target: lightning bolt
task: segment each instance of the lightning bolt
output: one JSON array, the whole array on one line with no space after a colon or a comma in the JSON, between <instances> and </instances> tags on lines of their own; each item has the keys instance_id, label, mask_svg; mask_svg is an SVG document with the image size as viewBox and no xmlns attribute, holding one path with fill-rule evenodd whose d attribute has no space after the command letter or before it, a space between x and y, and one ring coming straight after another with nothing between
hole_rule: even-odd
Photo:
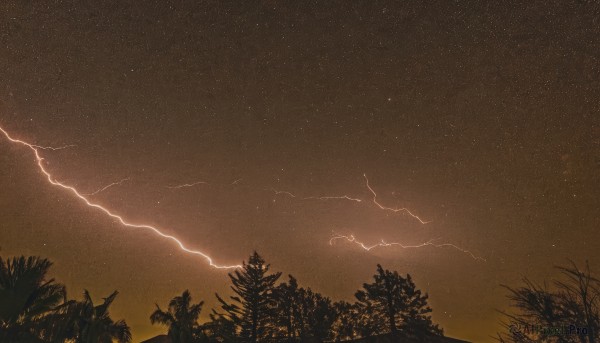
<instances>
[{"instance_id":1,"label":"lightning bolt","mask_svg":"<svg viewBox=\"0 0 600 343\"><path fill-rule=\"evenodd\" d=\"M229 186L236 185L242 180L241 178L235 180L229 184L219 184L211 183L203 181L199 181L191 183L182 184L173 186L167 186L167 188L172 189L177 189L193 187L197 185L204 184L214 186Z\"/></svg>"},{"instance_id":2,"label":"lightning bolt","mask_svg":"<svg viewBox=\"0 0 600 343\"><path fill-rule=\"evenodd\" d=\"M342 196L327 196L317 197L311 196L313 197L306 197L302 199L307 200L314 199L319 200L329 200L336 199L347 200L357 202L362 202L362 200L357 198L353 198L346 195Z\"/></svg>"},{"instance_id":3,"label":"lightning bolt","mask_svg":"<svg viewBox=\"0 0 600 343\"><path fill-rule=\"evenodd\" d=\"M345 240L348 242L356 244L364 250L369 251L376 248L397 246L403 249L413 249L427 247L444 248L449 247L457 250L468 255L475 260L486 262L486 259L479 257L475 255L471 252L467 250L450 243L444 243L438 244L434 243L434 238L426 242L415 245L405 245L401 243L395 242L387 243L383 239L378 243L371 245L367 245L362 242L357 240L354 235L343 235L334 233L334 235L330 238L329 243L332 247L336 240Z\"/></svg>"},{"instance_id":4,"label":"lightning bolt","mask_svg":"<svg viewBox=\"0 0 600 343\"><path fill-rule=\"evenodd\" d=\"M137 224L128 222L123 217L100 205L91 201L87 198L75 188L55 180L51 174L44 168L43 163L44 159L40 154L40 150L57 150L61 148L44 147L29 143L25 141L14 138L0 126L0 131L10 142L22 145L30 149L33 153L36 159L37 165L39 169L45 176L50 184L54 186L59 187L71 193L77 198L88 206L100 211L104 213L126 227L148 230L161 237L169 240L175 243L184 252L202 257L213 267L219 269L228 269L241 268L241 265L221 265L215 264L212 258L208 255L200 251L189 249L178 239L174 236L163 233L160 228L145 224Z\"/></svg>"},{"instance_id":5,"label":"lightning bolt","mask_svg":"<svg viewBox=\"0 0 600 343\"><path fill-rule=\"evenodd\" d=\"M417 220L422 224L427 224L432 222L430 221L426 221L422 219L418 216L413 213L407 208L392 208L384 206L377 201L377 194L374 190L370 185L369 180L365 174L363 174L366 182L366 186L372 195L372 201L379 209L396 213L403 212L407 214ZM319 197L315 196L305 197L301 199L306 200L331 200L335 199L340 200L347 200L362 203L363 199L348 196L347 194L342 196L323 196ZM293 198L297 198L297 196L290 192L278 190L272 188L269 190L273 192L277 195L286 195Z\"/></svg>"},{"instance_id":6,"label":"lightning bolt","mask_svg":"<svg viewBox=\"0 0 600 343\"><path fill-rule=\"evenodd\" d=\"M275 193L275 195L286 195L293 198L296 198L296 195L292 194L291 192L285 191L281 191L271 188L272 189L267 189L265 190L269 190Z\"/></svg>"},{"instance_id":7,"label":"lightning bolt","mask_svg":"<svg viewBox=\"0 0 600 343\"><path fill-rule=\"evenodd\" d=\"M120 181L111 183L91 193L82 194L88 196L93 196L106 190L114 186L121 185L123 182L131 180L130 179L129 177L121 180Z\"/></svg>"},{"instance_id":8,"label":"lightning bolt","mask_svg":"<svg viewBox=\"0 0 600 343\"><path fill-rule=\"evenodd\" d=\"M197 185L204 184L208 184L208 183L203 181L199 181L197 182L183 184L172 186L167 186L167 188L172 189L177 189L193 187Z\"/></svg>"},{"instance_id":9,"label":"lightning bolt","mask_svg":"<svg viewBox=\"0 0 600 343\"><path fill-rule=\"evenodd\" d=\"M366 186L372 194L373 196L372 200L375 205L382 210L390 211L395 213L400 212L404 212L416 219L422 224L426 224L432 222L430 221L425 221L416 215L412 213L409 209L405 208L392 208L381 205L377 200L377 195L376 193L370 185L369 180L366 175L367 174L363 174L364 177L366 182Z\"/></svg>"},{"instance_id":10,"label":"lightning bolt","mask_svg":"<svg viewBox=\"0 0 600 343\"><path fill-rule=\"evenodd\" d=\"M50 150L54 151L61 150L73 147L76 147L76 145L70 144L72 145L67 145L59 147L53 147L34 145L32 144L31 146L37 149L46 150Z\"/></svg>"},{"instance_id":11,"label":"lightning bolt","mask_svg":"<svg viewBox=\"0 0 600 343\"><path fill-rule=\"evenodd\" d=\"M301 198L304 200L347 200L357 202L362 202L362 200L357 198L353 198L349 196L345 195L341 196L312 196ZM270 191L271 191L277 195L284 195L288 196L292 198L297 198L297 196L290 192L286 191L277 190L273 188L269 188L271 189L264 189Z\"/></svg>"}]
</instances>

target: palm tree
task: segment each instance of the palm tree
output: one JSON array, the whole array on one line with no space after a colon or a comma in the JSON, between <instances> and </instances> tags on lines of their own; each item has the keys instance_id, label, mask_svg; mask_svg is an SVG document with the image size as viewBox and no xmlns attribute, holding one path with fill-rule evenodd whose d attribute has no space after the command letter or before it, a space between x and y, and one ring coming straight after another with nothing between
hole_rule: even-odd
<instances>
[{"instance_id":1,"label":"palm tree","mask_svg":"<svg viewBox=\"0 0 600 343\"><path fill-rule=\"evenodd\" d=\"M72 302L69 307L64 311L69 318L71 330L71 336L75 343L111 343L115 340L120 343L128 343L132 341L132 336L129 327L124 320L119 320L115 322L110 316L108 309L117 296L118 292L116 291L103 300L102 304L95 306L88 291L84 290L84 300L80 302Z\"/></svg>"},{"instance_id":2,"label":"palm tree","mask_svg":"<svg viewBox=\"0 0 600 343\"><path fill-rule=\"evenodd\" d=\"M201 340L204 336L201 326L197 323L204 303L203 301L196 304L192 304L192 298L189 291L185 290L181 296L177 296L169 302L168 311L164 311L156 304L157 309L151 314L150 319L152 324L159 324L168 326L168 335L173 343L188 343Z\"/></svg>"},{"instance_id":3,"label":"palm tree","mask_svg":"<svg viewBox=\"0 0 600 343\"><path fill-rule=\"evenodd\" d=\"M52 264L49 260L38 257L27 257L22 256L4 260L0 257L0 341L21 341L34 342L39 341L50 329L50 322L45 319L51 314L65 301L66 291L63 285L55 283L54 279L46 280L46 275Z\"/></svg>"}]
</instances>

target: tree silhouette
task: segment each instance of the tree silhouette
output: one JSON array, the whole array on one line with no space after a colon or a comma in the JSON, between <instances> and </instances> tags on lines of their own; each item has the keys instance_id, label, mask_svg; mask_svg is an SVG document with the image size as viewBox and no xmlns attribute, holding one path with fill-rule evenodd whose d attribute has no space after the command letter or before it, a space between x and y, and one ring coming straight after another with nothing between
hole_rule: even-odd
<instances>
[{"instance_id":1,"label":"tree silhouette","mask_svg":"<svg viewBox=\"0 0 600 343\"><path fill-rule=\"evenodd\" d=\"M542 340L546 342L564 342L593 343L598 342L598 333L600 329L600 281L591 274L587 261L585 269L580 270L575 263L571 261L571 267L555 267L563 274L564 280L556 280L553 284L555 289L550 289L549 284L538 285L525 278L523 287L515 288L504 286L509 292L508 298L516 312L512 313L501 311L510 322L504 324L508 333L499 333L497 339L501 342L529 342ZM557 335L551 328L559 328L570 334Z\"/></svg>"},{"instance_id":2,"label":"tree silhouette","mask_svg":"<svg viewBox=\"0 0 600 343\"><path fill-rule=\"evenodd\" d=\"M357 304L351 304L345 301L338 301L333 304L334 309L336 314L336 318L332 326L333 338L336 341L342 341L351 340L355 338L359 335L358 331L359 313Z\"/></svg>"},{"instance_id":3,"label":"tree silhouette","mask_svg":"<svg viewBox=\"0 0 600 343\"><path fill-rule=\"evenodd\" d=\"M216 296L225 312L224 314L215 313L214 318L231 321L236 329L236 333L243 342L259 342L264 341L275 334L275 326L272 319L275 315L276 302L273 294L274 286L282 273L269 274L270 267L257 252L249 257L248 263L244 262L242 270L237 270L232 274L228 274L232 282L231 288L237 296L231 296L232 303L228 303L217 294Z\"/></svg>"},{"instance_id":4,"label":"tree silhouette","mask_svg":"<svg viewBox=\"0 0 600 343\"><path fill-rule=\"evenodd\" d=\"M0 256L0 340L4 342L14 341L35 342L40 340L51 329L46 318L64 302L66 295L66 291L63 285L55 283L54 279L46 280L46 276L52 263L46 259L35 257L27 257L22 256L4 260Z\"/></svg>"},{"instance_id":5,"label":"tree silhouette","mask_svg":"<svg viewBox=\"0 0 600 343\"><path fill-rule=\"evenodd\" d=\"M299 287L295 278L289 275L289 283L281 283L275 290L274 294L277 300L278 317L280 326L284 329L288 341L304 340L309 339L320 342L333 337L331 330L332 326L336 319L337 314L329 298L325 297L318 293L314 292L310 289L306 289Z\"/></svg>"},{"instance_id":6,"label":"tree silhouette","mask_svg":"<svg viewBox=\"0 0 600 343\"><path fill-rule=\"evenodd\" d=\"M173 343L180 343L199 342L207 339L206 338L198 321L204 302L202 301L193 305L191 295L189 291L185 290L181 296L174 297L169 303L167 311L164 311L156 304L157 309L151 314L150 318L151 324L160 324L168 326L168 335Z\"/></svg>"},{"instance_id":7,"label":"tree silhouette","mask_svg":"<svg viewBox=\"0 0 600 343\"><path fill-rule=\"evenodd\" d=\"M230 343L239 342L238 336L236 330L236 326L233 321L229 320L225 316L215 313L210 314L211 321L203 325L203 330L207 337L209 342L217 342Z\"/></svg>"},{"instance_id":8,"label":"tree silhouette","mask_svg":"<svg viewBox=\"0 0 600 343\"><path fill-rule=\"evenodd\" d=\"M289 283L282 283L274 289L274 294L277 304L277 323L282 329L288 342L294 342L299 335L300 328L304 326L303 318L301 317L299 307L299 289L297 281L293 276L289 275Z\"/></svg>"},{"instance_id":9,"label":"tree silhouette","mask_svg":"<svg viewBox=\"0 0 600 343\"><path fill-rule=\"evenodd\" d=\"M331 328L337 316L330 299L312 291L310 288L306 289L300 288L301 312L301 316L304 320L305 326L301 337L309 337L318 342L322 342L332 337Z\"/></svg>"},{"instance_id":10,"label":"tree silhouette","mask_svg":"<svg viewBox=\"0 0 600 343\"><path fill-rule=\"evenodd\" d=\"M354 305L354 310L356 311L355 320L355 325L357 332L360 337L368 337L389 332L386 329L386 319L378 307L375 302L365 298Z\"/></svg>"},{"instance_id":11,"label":"tree silhouette","mask_svg":"<svg viewBox=\"0 0 600 343\"><path fill-rule=\"evenodd\" d=\"M442 331L438 326L433 324L429 315L432 311L427 302L428 296L417 289L410 275L403 277L395 271L384 270L381 265L377 265L377 272L374 276L374 282L370 284L365 283L362 289L355 294L363 313L367 314L370 320L364 328L375 331L374 334L389 333L396 337L400 331L404 334L423 339L429 335L441 335ZM363 335L368 333L363 331Z\"/></svg>"},{"instance_id":12,"label":"tree silhouette","mask_svg":"<svg viewBox=\"0 0 600 343\"><path fill-rule=\"evenodd\" d=\"M396 272L385 271L379 264L373 283L365 283L362 290L356 292L357 302L353 304L343 301L334 303L328 298L308 288L299 287L297 280L290 275L288 281L275 286L282 273L270 273L270 267L258 253L254 252L241 268L229 274L234 294L229 303L216 294L222 313L213 310L210 322L203 324L198 322L204 302L194 303L188 290L170 300L166 311L157 306L150 318L151 324L161 324L168 327L168 336L173 343L296 342L337 342L389 333L393 341L416 338L426 342L432 334L441 334L441 330L431 322L426 296L417 289L409 274L404 278ZM21 257L7 260L0 259L0 342L15 343L48 343L53 342L90 343L129 343L132 339L130 329L124 320L115 321L110 317L109 308L119 293L114 292L96 306L86 289L82 301L66 300L65 287L45 278L51 263L46 259ZM554 293L543 291L530 284L528 288L512 290L512 298L524 312L525 319L538 314L547 323L564 323L564 317L586 324L595 331L598 327L598 281L590 276L589 267L586 273L573 268L561 268L568 281L556 283L560 291ZM595 335L587 334L578 343L595 342Z\"/></svg>"},{"instance_id":13,"label":"tree silhouette","mask_svg":"<svg viewBox=\"0 0 600 343\"><path fill-rule=\"evenodd\" d=\"M118 294L117 290L103 300L101 304L95 306L88 291L84 290L84 300L80 302L71 302L65 311L70 318L72 330L72 338L75 343L111 343L115 340L120 343L129 343L132 339L130 329L124 320L115 321L110 317L109 308Z\"/></svg>"}]
</instances>

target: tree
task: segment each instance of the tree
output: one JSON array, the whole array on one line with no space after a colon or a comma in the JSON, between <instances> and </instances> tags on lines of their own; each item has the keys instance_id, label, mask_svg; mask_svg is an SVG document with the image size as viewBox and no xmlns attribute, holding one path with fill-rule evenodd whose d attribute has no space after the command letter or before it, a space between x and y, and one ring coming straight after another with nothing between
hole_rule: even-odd
<instances>
[{"instance_id":1,"label":"tree","mask_svg":"<svg viewBox=\"0 0 600 343\"><path fill-rule=\"evenodd\" d=\"M281 327L288 342L294 342L298 335L299 328L304 325L303 320L299 312L299 292L297 280L293 276L289 275L289 283L284 282L275 288L274 293L277 305L277 324Z\"/></svg>"},{"instance_id":2,"label":"tree","mask_svg":"<svg viewBox=\"0 0 600 343\"><path fill-rule=\"evenodd\" d=\"M320 342L333 337L332 326L336 318L336 312L329 298L325 297L318 293L314 292L310 289L306 289L299 287L295 278L290 275L289 283L282 283L275 289L274 294L277 302L278 316L278 323L285 333L287 340L293 342L297 338L301 340L311 339Z\"/></svg>"},{"instance_id":3,"label":"tree","mask_svg":"<svg viewBox=\"0 0 600 343\"><path fill-rule=\"evenodd\" d=\"M215 313L215 318L231 321L236 329L236 333L243 342L261 342L273 335L275 326L272 320L275 314L275 299L273 294L274 286L282 273L269 274L270 267L257 252L249 257L248 263L244 262L242 269L229 274L232 284L231 288L236 295L230 297L233 302L229 304L217 294L215 294L226 314Z\"/></svg>"},{"instance_id":4,"label":"tree","mask_svg":"<svg viewBox=\"0 0 600 343\"><path fill-rule=\"evenodd\" d=\"M333 336L331 330L336 318L336 313L329 298L325 297L318 293L314 292L309 288L308 289L300 288L299 292L300 308L300 315L301 321L304 325L301 332L300 337L305 338L309 338L309 337L318 342L322 342L329 339Z\"/></svg>"},{"instance_id":5,"label":"tree","mask_svg":"<svg viewBox=\"0 0 600 343\"><path fill-rule=\"evenodd\" d=\"M197 323L204 303L203 301L193 305L191 295L189 291L185 290L181 296L177 296L170 301L166 312L156 305L157 309L151 314L150 318L151 324L160 324L168 326L168 335L173 343L182 343L199 342L206 338L202 331L202 327Z\"/></svg>"},{"instance_id":6,"label":"tree","mask_svg":"<svg viewBox=\"0 0 600 343\"><path fill-rule=\"evenodd\" d=\"M357 338L359 329L359 312L357 304L351 304L345 301L334 302L333 307L336 314L336 318L332 326L333 338L336 341L345 341Z\"/></svg>"},{"instance_id":7,"label":"tree","mask_svg":"<svg viewBox=\"0 0 600 343\"><path fill-rule=\"evenodd\" d=\"M432 311L427 302L428 296L417 289L409 274L405 278L394 271L385 270L378 264L377 272L374 276L374 282L370 284L365 283L362 290L357 291L356 296L363 311L371 317L368 329L372 329L375 334L390 333L396 336L399 332L422 339L430 335L442 335L442 331L438 326L433 324L429 315Z\"/></svg>"},{"instance_id":8,"label":"tree","mask_svg":"<svg viewBox=\"0 0 600 343\"><path fill-rule=\"evenodd\" d=\"M115 321L110 317L109 308L118 294L117 290L103 300L101 304L95 306L88 291L84 290L84 300L80 302L71 302L64 312L70 318L71 336L75 343L111 343L115 340L120 343L129 343L132 339L130 329L124 320Z\"/></svg>"},{"instance_id":9,"label":"tree","mask_svg":"<svg viewBox=\"0 0 600 343\"><path fill-rule=\"evenodd\" d=\"M374 302L367 299L363 299L354 305L355 317L355 323L356 333L361 337L368 337L388 332L386 329L386 320L382 313L375 304Z\"/></svg>"},{"instance_id":10,"label":"tree","mask_svg":"<svg viewBox=\"0 0 600 343\"><path fill-rule=\"evenodd\" d=\"M203 329L210 342L215 342L230 343L239 342L236 331L236 326L233 321L229 320L225 316L218 314L213 310L213 313L210 315L211 321L203 325Z\"/></svg>"},{"instance_id":11,"label":"tree","mask_svg":"<svg viewBox=\"0 0 600 343\"><path fill-rule=\"evenodd\" d=\"M53 279L46 280L46 276L52 263L46 259L35 257L27 257L22 256L4 260L0 257L0 340L4 342L17 341L33 342L41 340L46 333L52 329L46 317L55 311L65 301L66 290L63 285L55 283Z\"/></svg>"},{"instance_id":12,"label":"tree","mask_svg":"<svg viewBox=\"0 0 600 343\"><path fill-rule=\"evenodd\" d=\"M585 269L580 270L575 263L571 261L571 267L555 267L563 274L564 280L557 280L553 283L554 289L550 288L548 284L538 285L525 278L523 287L511 288L505 285L504 286L509 292L508 298L515 311L511 313L501 311L509 321L509 323L503 323L509 333L498 334L498 340L502 342L528 342L542 340L549 342L567 342L590 343L598 342L597 334L600 329L600 281L591 274L587 261ZM557 329L570 333L567 335L554 335Z\"/></svg>"}]
</instances>

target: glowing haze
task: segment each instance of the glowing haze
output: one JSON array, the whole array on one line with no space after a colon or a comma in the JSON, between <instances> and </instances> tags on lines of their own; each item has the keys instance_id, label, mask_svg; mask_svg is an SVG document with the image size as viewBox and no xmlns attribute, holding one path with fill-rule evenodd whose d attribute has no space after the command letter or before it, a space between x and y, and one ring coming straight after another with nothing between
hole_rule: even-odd
<instances>
[{"instance_id":1,"label":"glowing haze","mask_svg":"<svg viewBox=\"0 0 600 343\"><path fill-rule=\"evenodd\" d=\"M86 205L99 210L103 212L107 215L116 220L124 226L130 228L150 230L159 236L167 239L175 243L179 248L187 253L200 256L206 260L211 266L220 269L230 269L242 267L240 265L221 265L214 263L212 258L203 252L187 248L180 240L173 236L164 233L158 228L150 225L130 223L121 216L113 212L105 207L91 201L75 188L55 180L51 174L46 170L43 164L44 159L40 154L39 150L50 149L54 150L66 148L67 146L59 148L45 147L33 144L11 137L11 135L0 126L0 131L10 142L22 145L29 148L34 154L40 171L44 174L50 184L71 192L75 196L84 202ZM112 185L111 184L89 195L93 195L99 193ZM125 179L120 182L121 184Z\"/></svg>"},{"instance_id":2,"label":"glowing haze","mask_svg":"<svg viewBox=\"0 0 600 343\"><path fill-rule=\"evenodd\" d=\"M54 261L51 276L66 284L72 299L88 288L95 299L120 290L113 314L131 324L136 342L165 332L148 321L155 303L165 306L172 297L189 288L196 301L204 300L203 320L217 303L214 294L230 295L228 274L256 249L275 270L295 276L300 284L338 300L353 301L356 290L373 276L377 264L413 277L418 287L429 294L434 318L450 336L487 343L500 327L497 309L506 309L505 285L517 286L524 275L537 283L554 277L554 266L571 259L600 269L598 186L600 182L600 55L600 10L596 1L554 0L510 1L227 1L89 2L6 0L0 4L0 256L38 255Z\"/></svg>"},{"instance_id":3,"label":"glowing haze","mask_svg":"<svg viewBox=\"0 0 600 343\"><path fill-rule=\"evenodd\" d=\"M149 230L161 237L176 243L177 246L186 253L203 257L212 267L219 269L229 269L240 268L242 265L222 265L216 264L210 256L200 251L191 249L187 247L176 237L163 233L160 228L145 224L138 224L130 223L120 215L116 214L104 206L98 204L91 201L88 197L102 192L111 187L119 185L126 181L130 180L130 178L125 178L117 182L111 183L89 194L82 193L74 187L65 184L56 180L46 169L43 164L44 159L40 154L40 150L59 150L71 147L75 147L75 145L68 145L61 147L48 147L37 145L13 138L7 131L0 127L0 131L10 142L22 145L29 148L35 155L38 168L47 179L50 184L71 192L75 196L81 200L88 206L100 210L126 227L130 228L143 229ZM375 247L399 246L403 248L419 248L431 246L436 247L444 247L448 246L469 254L472 258L486 261L482 257L477 257L470 252L451 243L435 244L431 241L417 245L407 246L397 243L385 243L382 239L382 242L371 247L367 247L362 243L355 240L354 236L347 236L339 235L331 238L329 243L332 245L333 241L337 239L344 238L349 241L356 243L364 249L368 251ZM373 203L380 209L395 212L404 212L417 220L422 224L428 224L406 208L401 208L395 209L384 206L377 202L377 195L369 184L369 181L365 173L366 186L373 195ZM343 196L318 196L304 197L303 200L348 200L358 202L362 202L362 200L345 195ZM173 186L168 186L168 188L175 189L185 188L208 183L203 181L190 183ZM285 194L295 198L297 197L288 191L273 191L277 194ZM231 182L231 186L237 184L240 179Z\"/></svg>"}]
</instances>

